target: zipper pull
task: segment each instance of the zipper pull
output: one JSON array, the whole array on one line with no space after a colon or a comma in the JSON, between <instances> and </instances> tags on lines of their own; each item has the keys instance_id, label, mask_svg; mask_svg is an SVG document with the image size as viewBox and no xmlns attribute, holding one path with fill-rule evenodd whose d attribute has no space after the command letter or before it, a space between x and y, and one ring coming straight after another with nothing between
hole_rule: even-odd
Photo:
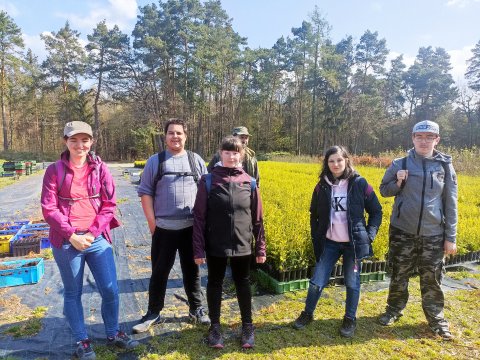
<instances>
[{"instance_id":1,"label":"zipper pull","mask_svg":"<svg viewBox=\"0 0 480 360\"><path fill-rule=\"evenodd\" d=\"M354 272L357 273L358 271L358 266L357 262L355 262L354 267Z\"/></svg>"}]
</instances>

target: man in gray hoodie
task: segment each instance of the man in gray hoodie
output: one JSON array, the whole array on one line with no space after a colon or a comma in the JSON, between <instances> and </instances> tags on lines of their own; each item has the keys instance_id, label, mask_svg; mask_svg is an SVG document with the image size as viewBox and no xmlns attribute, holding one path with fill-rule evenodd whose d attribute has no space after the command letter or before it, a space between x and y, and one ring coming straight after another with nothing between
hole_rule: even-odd
<instances>
[{"instance_id":1,"label":"man in gray hoodie","mask_svg":"<svg viewBox=\"0 0 480 360\"><path fill-rule=\"evenodd\" d=\"M456 253L457 199L457 178L452 163L451 157L434 149L440 140L438 123L424 119L413 127L412 136L414 146L405 158L395 159L386 171L380 186L380 194L385 197L395 196L389 231L389 260L392 265L392 273L386 310L379 318L380 324L387 326L391 325L400 318L408 300L408 287L409 279L417 270L419 274L423 309L431 330L446 340L453 339L448 323L444 317L444 295L441 287L444 271L444 255Z\"/></svg>"}]
</instances>

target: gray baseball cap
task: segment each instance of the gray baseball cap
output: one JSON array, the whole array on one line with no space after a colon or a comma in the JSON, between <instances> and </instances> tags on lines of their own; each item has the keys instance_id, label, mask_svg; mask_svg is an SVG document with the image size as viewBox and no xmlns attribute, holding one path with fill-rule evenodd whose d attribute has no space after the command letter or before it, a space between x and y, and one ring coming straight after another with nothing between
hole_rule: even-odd
<instances>
[{"instance_id":1,"label":"gray baseball cap","mask_svg":"<svg viewBox=\"0 0 480 360\"><path fill-rule=\"evenodd\" d=\"M64 128L64 136L69 137L70 137L77 134L83 133L88 135L93 138L93 132L91 127L88 123L80 121L73 121L67 123Z\"/></svg>"},{"instance_id":2,"label":"gray baseball cap","mask_svg":"<svg viewBox=\"0 0 480 360\"><path fill-rule=\"evenodd\" d=\"M435 122L428 120L423 120L423 121L416 123L413 128L412 133L414 134L418 132L422 132L431 133L438 135L439 135L439 125Z\"/></svg>"}]
</instances>

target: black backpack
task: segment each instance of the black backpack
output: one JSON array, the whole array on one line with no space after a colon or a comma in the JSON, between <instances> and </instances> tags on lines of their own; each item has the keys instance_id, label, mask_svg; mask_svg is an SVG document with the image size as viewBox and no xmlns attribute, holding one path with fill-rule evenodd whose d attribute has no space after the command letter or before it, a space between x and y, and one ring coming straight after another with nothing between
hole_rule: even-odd
<instances>
[{"instance_id":1,"label":"black backpack","mask_svg":"<svg viewBox=\"0 0 480 360\"><path fill-rule=\"evenodd\" d=\"M192 176L197 184L201 175L195 163L195 157L193 152L189 150L186 150L188 158L190 168L190 172L164 172L164 163L166 159L166 152L162 151L158 153L158 161L159 163L158 168L153 184L153 199L155 199L156 188L158 183L164 175L187 176Z\"/></svg>"}]
</instances>

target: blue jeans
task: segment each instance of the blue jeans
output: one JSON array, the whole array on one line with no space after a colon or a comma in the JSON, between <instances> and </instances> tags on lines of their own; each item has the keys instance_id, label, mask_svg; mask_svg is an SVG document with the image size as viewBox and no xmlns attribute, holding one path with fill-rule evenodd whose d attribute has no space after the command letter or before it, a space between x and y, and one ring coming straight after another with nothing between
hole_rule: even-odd
<instances>
[{"instance_id":1,"label":"blue jeans","mask_svg":"<svg viewBox=\"0 0 480 360\"><path fill-rule=\"evenodd\" d=\"M328 285L329 279L333 268L339 258L343 255L343 267L346 290L346 305L345 316L355 320L360 294L360 260L355 265L355 257L353 245L350 243L342 243L333 241L326 239L325 249L315 267L314 273L310 281L306 302L305 311L309 314L313 314L323 289Z\"/></svg>"},{"instance_id":2,"label":"blue jeans","mask_svg":"<svg viewBox=\"0 0 480 360\"><path fill-rule=\"evenodd\" d=\"M87 263L93 275L102 299L101 312L107 337L115 336L119 328L118 322L119 312L119 298L115 264L114 259L113 251L110 243L101 235L95 239L89 248L83 251L79 251L67 241L64 242L61 248L52 247L54 257L60 272L64 287L64 314L72 331L74 337L77 342L88 338L84 320L83 307L81 301L85 263Z\"/></svg>"}]
</instances>

